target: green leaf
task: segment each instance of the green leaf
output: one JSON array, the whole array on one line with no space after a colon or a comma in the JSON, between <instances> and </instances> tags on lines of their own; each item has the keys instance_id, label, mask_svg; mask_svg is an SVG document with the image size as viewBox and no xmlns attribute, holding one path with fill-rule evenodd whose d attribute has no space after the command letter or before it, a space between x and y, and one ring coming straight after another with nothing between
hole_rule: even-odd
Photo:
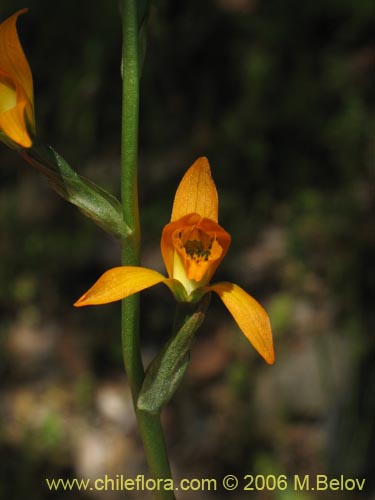
<instances>
[{"instance_id":1,"label":"green leaf","mask_svg":"<svg viewBox=\"0 0 375 500\"><path fill-rule=\"evenodd\" d=\"M194 340L194 336L204 319L205 315L210 299L210 294L206 294L198 304L182 303L177 304L178 311L176 315L177 323L180 324L180 317L182 317L182 325L160 353L151 363L146 372L144 380L139 395L137 405L137 409L151 413L158 413L161 409L171 398L177 389L186 371L189 361L189 353Z\"/></svg>"},{"instance_id":2,"label":"green leaf","mask_svg":"<svg viewBox=\"0 0 375 500\"><path fill-rule=\"evenodd\" d=\"M51 146L33 145L32 149L24 150L20 150L21 156L47 178L50 186L63 198L79 208L84 215L90 218L103 229L121 239L124 239L130 235L130 231L124 221L120 202L114 196L92 182L78 175L62 157Z\"/></svg>"}]
</instances>

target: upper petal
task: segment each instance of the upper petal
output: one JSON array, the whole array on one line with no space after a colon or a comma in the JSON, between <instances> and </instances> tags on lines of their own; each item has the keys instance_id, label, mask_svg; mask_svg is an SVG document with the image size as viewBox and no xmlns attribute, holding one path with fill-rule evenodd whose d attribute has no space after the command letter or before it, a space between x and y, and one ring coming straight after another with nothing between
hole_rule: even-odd
<instances>
[{"instance_id":1,"label":"upper petal","mask_svg":"<svg viewBox=\"0 0 375 500\"><path fill-rule=\"evenodd\" d=\"M32 74L27 60L19 40L16 27L17 18L28 10L26 8L18 11L0 24L0 69L5 73L13 80L19 84L23 89L29 102L33 104L33 87Z\"/></svg>"},{"instance_id":2,"label":"upper petal","mask_svg":"<svg viewBox=\"0 0 375 500\"><path fill-rule=\"evenodd\" d=\"M218 197L215 185L211 175L210 166L207 157L199 157L187 171L183 177L176 191L171 218L172 222L192 213L196 213L201 216L212 220L218 223Z\"/></svg>"},{"instance_id":3,"label":"upper petal","mask_svg":"<svg viewBox=\"0 0 375 500\"><path fill-rule=\"evenodd\" d=\"M82 306L103 304L123 299L131 295L162 282L173 289L173 280L169 280L164 276L156 271L147 268L131 266L121 266L106 271L96 282L74 305L78 307Z\"/></svg>"},{"instance_id":4,"label":"upper petal","mask_svg":"<svg viewBox=\"0 0 375 500\"><path fill-rule=\"evenodd\" d=\"M270 322L268 315L262 306L252 297L237 285L231 283L224 282L217 283L207 287L207 291L213 291L217 293L235 320L239 327L257 351L265 360L269 364L273 364L275 359L272 334Z\"/></svg>"}]
</instances>

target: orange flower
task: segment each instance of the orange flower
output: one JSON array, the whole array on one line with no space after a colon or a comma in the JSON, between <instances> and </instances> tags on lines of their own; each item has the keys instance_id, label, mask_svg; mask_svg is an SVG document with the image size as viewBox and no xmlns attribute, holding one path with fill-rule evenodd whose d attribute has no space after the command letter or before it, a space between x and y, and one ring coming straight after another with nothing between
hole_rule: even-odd
<instances>
[{"instance_id":1,"label":"orange flower","mask_svg":"<svg viewBox=\"0 0 375 500\"><path fill-rule=\"evenodd\" d=\"M31 71L19 40L16 28L16 23L18 16L26 12L28 9L22 9L17 12L0 24L0 140L12 147L31 148L32 142L29 132L35 136L34 100L33 95L33 84Z\"/></svg>"},{"instance_id":2,"label":"orange flower","mask_svg":"<svg viewBox=\"0 0 375 500\"><path fill-rule=\"evenodd\" d=\"M274 364L274 350L270 322L267 314L260 304L237 285L225 282L209 284L214 273L227 252L231 240L230 236L218 223L218 198L207 158L201 156L186 172L177 189L172 210L171 222L164 227L161 238L161 251L168 274L168 278L154 270L142 267L124 266L111 269L104 273L99 279L74 305L78 307L82 306L102 304L122 299L159 283L167 285L178 301L196 302L206 293L213 291L219 296L244 334L268 364Z\"/></svg>"}]
</instances>

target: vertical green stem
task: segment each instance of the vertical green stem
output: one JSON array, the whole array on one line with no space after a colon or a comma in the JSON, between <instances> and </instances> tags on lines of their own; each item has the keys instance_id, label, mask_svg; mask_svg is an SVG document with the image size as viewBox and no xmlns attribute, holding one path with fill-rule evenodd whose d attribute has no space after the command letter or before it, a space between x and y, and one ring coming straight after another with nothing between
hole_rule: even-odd
<instances>
[{"instance_id":1,"label":"vertical green stem","mask_svg":"<svg viewBox=\"0 0 375 500\"><path fill-rule=\"evenodd\" d=\"M122 251L122 265L139 266L140 242L140 231L138 201L137 170L138 154L138 131L139 97L138 50L138 33L136 0L122 0L123 36L122 70L123 76L122 113L121 160L121 195L125 222L131 231L131 236L123 242ZM144 372L142 363L139 336L139 296L132 296L122 301L122 334L124 361L134 401L136 399L143 380Z\"/></svg>"},{"instance_id":2,"label":"vertical green stem","mask_svg":"<svg viewBox=\"0 0 375 500\"><path fill-rule=\"evenodd\" d=\"M121 169L121 194L125 221L132 233L123 243L122 250L122 264L134 266L139 265L140 248L140 233L137 179L138 145L139 87L138 36L137 0L122 0L123 45L122 54L123 87L122 100ZM137 410L136 406L139 392L144 378L144 371L141 356L139 333L139 296L132 296L122 301L122 342L124 363L130 386L139 427L150 471L153 477L166 479L171 477L169 462L160 421L160 414L151 414ZM160 490L153 492L156 500L171 500L175 498L173 492Z\"/></svg>"}]
</instances>

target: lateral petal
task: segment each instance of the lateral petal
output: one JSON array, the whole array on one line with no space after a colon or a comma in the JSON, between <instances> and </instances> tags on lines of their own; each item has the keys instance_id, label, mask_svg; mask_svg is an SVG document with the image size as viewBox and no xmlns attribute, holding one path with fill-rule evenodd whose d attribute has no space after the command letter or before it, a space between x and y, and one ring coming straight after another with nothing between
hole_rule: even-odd
<instances>
[{"instance_id":1,"label":"lateral petal","mask_svg":"<svg viewBox=\"0 0 375 500\"><path fill-rule=\"evenodd\" d=\"M268 364L273 364L275 359L272 334L270 322L268 315L264 309L257 301L241 288L238 285L226 282L222 282L208 286L207 291L215 291L223 302L244 334L253 346Z\"/></svg>"},{"instance_id":2,"label":"lateral petal","mask_svg":"<svg viewBox=\"0 0 375 500\"><path fill-rule=\"evenodd\" d=\"M147 268L131 266L119 266L111 269L105 272L87 292L75 302L74 306L79 307L83 306L104 304L120 300L162 282L171 288L174 280L170 280L158 272Z\"/></svg>"},{"instance_id":3,"label":"lateral petal","mask_svg":"<svg viewBox=\"0 0 375 500\"><path fill-rule=\"evenodd\" d=\"M213 220L214 222L218 222L218 197L216 188L213 180L211 176L211 172L209 163L207 157L200 157L192 164L183 177L176 191L171 218L172 222L192 213L196 213L203 217Z\"/></svg>"}]
</instances>

